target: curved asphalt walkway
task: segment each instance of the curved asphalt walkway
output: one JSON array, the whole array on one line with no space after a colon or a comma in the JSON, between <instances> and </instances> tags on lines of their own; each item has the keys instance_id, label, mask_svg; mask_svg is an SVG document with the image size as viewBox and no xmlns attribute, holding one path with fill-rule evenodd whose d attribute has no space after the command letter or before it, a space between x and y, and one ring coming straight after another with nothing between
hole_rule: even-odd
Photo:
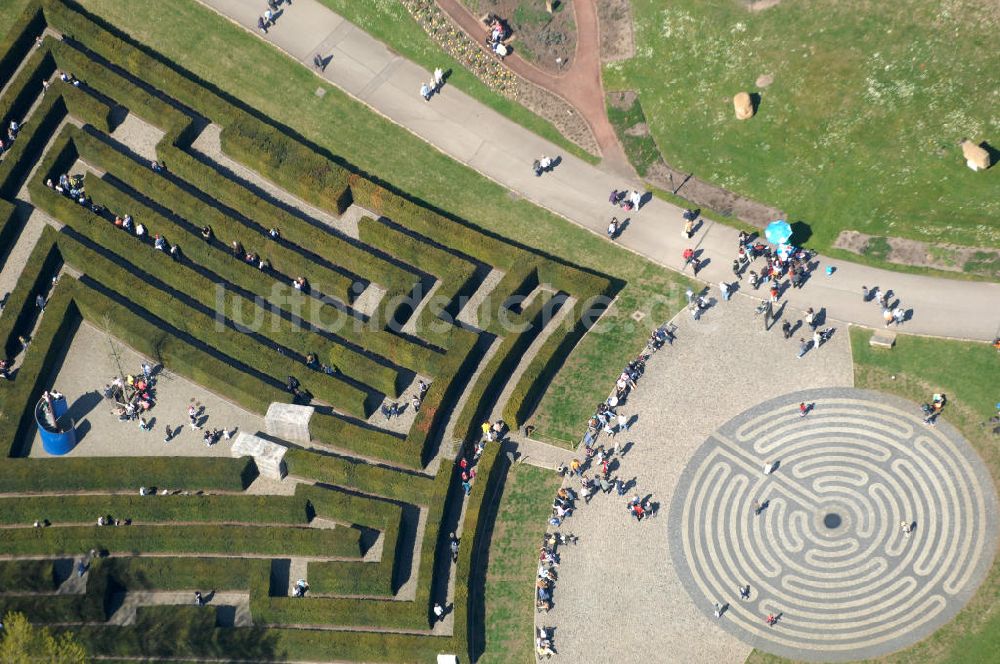
<instances>
[{"instance_id":1,"label":"curved asphalt walkway","mask_svg":"<svg viewBox=\"0 0 1000 664\"><path fill-rule=\"evenodd\" d=\"M455 159L535 203L594 232L603 234L613 209L606 202L611 188L640 187L640 182L627 182L567 154L555 171L537 179L531 171L530 163L541 154L558 155L559 148L448 85L428 105L418 95L421 82L431 79L429 72L390 51L387 47L315 0L298 0L286 6L277 23L265 37L256 28L257 18L266 5L238 0L199 0L309 66L317 53L333 58L320 76ZM882 327L881 312L875 305L861 302L861 287L875 285L892 290L914 314L902 331L919 334L990 341L1000 333L1000 284L957 281L889 271L820 257L821 267L805 287L785 296L793 308L824 307L831 318L871 327ZM698 276L713 284L732 278L730 267L737 245L737 230L708 220L691 242L681 237L682 209L655 198L634 215L618 243L672 269L683 270L681 253L690 243L710 261ZM822 274L823 267L833 264L837 271L830 278Z\"/></svg>"}]
</instances>

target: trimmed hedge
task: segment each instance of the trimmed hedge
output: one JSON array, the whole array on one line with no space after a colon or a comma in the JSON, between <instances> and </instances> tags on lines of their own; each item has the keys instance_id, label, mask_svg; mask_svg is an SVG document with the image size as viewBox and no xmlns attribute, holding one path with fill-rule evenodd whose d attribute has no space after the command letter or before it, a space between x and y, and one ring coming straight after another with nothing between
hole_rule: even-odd
<instances>
[{"instance_id":1,"label":"trimmed hedge","mask_svg":"<svg viewBox=\"0 0 1000 664\"><path fill-rule=\"evenodd\" d=\"M41 35L46 25L44 17L38 3L30 3L16 20L11 23L4 38L0 43L0 80L7 81L11 79L19 66L25 60L34 44L36 37Z\"/></svg>"},{"instance_id":2,"label":"trimmed hedge","mask_svg":"<svg viewBox=\"0 0 1000 664\"><path fill-rule=\"evenodd\" d=\"M0 344L3 349L5 357L13 357L21 350L18 341L18 335L30 336L32 321L39 315L36 305L36 295L49 292L52 278L56 276L62 264L62 259L55 245L56 230L46 225L32 250L14 287L8 297L3 314L0 318Z\"/></svg>"},{"instance_id":3,"label":"trimmed hedge","mask_svg":"<svg viewBox=\"0 0 1000 664\"><path fill-rule=\"evenodd\" d=\"M254 332L304 356L310 352L333 357L342 372L358 381L391 395L397 395L398 372L342 345L336 343L275 313L272 308L241 295L238 289L205 275L204 271L218 262L229 262L233 268L240 264L245 270L256 271L253 267L200 241L193 240L182 249L184 257L177 261L153 248L152 244L88 214L80 207L73 216L61 218L97 244L121 256L139 257L144 270L203 305L225 313L229 320L239 323L247 318L246 311L252 311ZM176 237L180 231L173 223L132 200L105 181L87 177L87 191L98 201L110 209L118 211L129 210L133 213L134 221L161 232L168 237Z\"/></svg>"},{"instance_id":4,"label":"trimmed hedge","mask_svg":"<svg viewBox=\"0 0 1000 664\"><path fill-rule=\"evenodd\" d=\"M36 108L31 117L31 121L20 131L19 137L5 154L0 164L0 198L14 199L30 171L34 167L45 146L61 121L66 117L66 107L62 95L47 94Z\"/></svg>"},{"instance_id":5,"label":"trimmed hedge","mask_svg":"<svg viewBox=\"0 0 1000 664\"><path fill-rule=\"evenodd\" d=\"M516 429L523 425L534 410L551 381L561 368L564 361L587 332L588 326L586 320L596 320L595 313L588 309L580 312L571 329L566 329L565 322L577 316L581 303L576 302L574 308L538 349L535 356L526 367L503 407L503 417L509 426Z\"/></svg>"},{"instance_id":6,"label":"trimmed hedge","mask_svg":"<svg viewBox=\"0 0 1000 664\"><path fill-rule=\"evenodd\" d=\"M272 402L285 400L285 390L240 370L225 360L168 332L164 323L142 318L126 307L86 284L80 283L75 296L75 301L86 320L94 322L95 326L120 339L140 353L149 357L176 373L234 402L252 412L263 414Z\"/></svg>"},{"instance_id":7,"label":"trimmed hedge","mask_svg":"<svg viewBox=\"0 0 1000 664\"><path fill-rule=\"evenodd\" d=\"M118 179L153 201L168 201L172 213L188 221L191 239L201 242L200 229L202 225L212 225L216 238L228 248L233 241L238 241L248 251L254 251L270 259L275 271L293 278L304 275L316 289L348 303L353 295L355 279L320 264L307 255L308 251L287 241L275 242L267 235L267 227L252 225L200 199L173 182L171 178L157 175L96 137L71 126L63 130L73 142L82 157L90 163L112 173Z\"/></svg>"},{"instance_id":8,"label":"trimmed hedge","mask_svg":"<svg viewBox=\"0 0 1000 664\"><path fill-rule=\"evenodd\" d=\"M113 526L97 527L96 520L101 511L93 516L96 525L37 528L4 529L4 552L14 555L72 555L92 549L105 549L112 552L245 554L269 556L303 556L361 558L360 531L350 528L321 529L294 527L214 525L153 526L149 525Z\"/></svg>"},{"instance_id":9,"label":"trimmed hedge","mask_svg":"<svg viewBox=\"0 0 1000 664\"><path fill-rule=\"evenodd\" d=\"M56 582L54 564L54 560L1 560L0 565L0 592L51 592L56 590L58 586ZM5 612L0 611L0 616Z\"/></svg>"},{"instance_id":10,"label":"trimmed hedge","mask_svg":"<svg viewBox=\"0 0 1000 664\"><path fill-rule=\"evenodd\" d=\"M43 492L109 491L120 490L124 487L137 491L140 486L168 487L173 490L240 491L246 488L258 474L252 458L227 459L220 458L143 457L131 458L100 457L96 458L65 458L55 459L39 458L3 459L0 463L0 484L5 491L22 493Z\"/></svg>"},{"instance_id":11,"label":"trimmed hedge","mask_svg":"<svg viewBox=\"0 0 1000 664\"><path fill-rule=\"evenodd\" d=\"M301 384L320 399L333 404L340 410L362 418L366 416L366 393L340 380L306 368L303 364L227 325L222 325L210 314L189 305L178 293L146 271L116 255L111 259L62 234L59 243L64 258L125 300L134 303L177 330L265 375L272 376L273 383L282 384L286 375L300 376ZM74 220L70 224L110 224L86 209L50 190L33 199L39 206L66 222L74 215L86 215L90 219ZM157 265L157 261L172 261L169 257L146 245L137 247L137 253L146 255L142 263L146 269ZM55 212L61 206L62 212Z\"/></svg>"},{"instance_id":12,"label":"trimmed hedge","mask_svg":"<svg viewBox=\"0 0 1000 664\"><path fill-rule=\"evenodd\" d=\"M431 244L424 238L419 238L403 233L387 224L378 222L370 217L364 217L358 221L359 236L362 241L435 276L439 282L438 290L423 295L432 299L421 310L415 325L417 335L443 348L449 348L453 342L454 318L458 309L458 298L471 296L474 289L475 264L453 255Z\"/></svg>"},{"instance_id":13,"label":"trimmed hedge","mask_svg":"<svg viewBox=\"0 0 1000 664\"><path fill-rule=\"evenodd\" d=\"M111 586L128 590L152 590L165 591L190 590L210 588L217 590L244 590L248 588L252 569L259 560L243 558L206 557L130 557L104 558L103 565Z\"/></svg>"},{"instance_id":14,"label":"trimmed hedge","mask_svg":"<svg viewBox=\"0 0 1000 664\"><path fill-rule=\"evenodd\" d=\"M321 454L301 448L290 448L286 453L284 459L289 475L311 479L324 483L394 500L429 506L433 496L434 480L425 476L400 473L387 468L349 459L344 457Z\"/></svg>"},{"instance_id":15,"label":"trimmed hedge","mask_svg":"<svg viewBox=\"0 0 1000 664\"><path fill-rule=\"evenodd\" d=\"M109 495L45 496L6 498L0 496L0 525L29 525L36 519L47 519L55 525L92 523L98 514L110 514L117 518L130 518L137 524L180 522L222 522L289 525L308 525L306 498L297 496L211 495L196 495L140 496L136 493L129 495Z\"/></svg>"},{"instance_id":16,"label":"trimmed hedge","mask_svg":"<svg viewBox=\"0 0 1000 664\"><path fill-rule=\"evenodd\" d=\"M346 171L302 144L289 138L278 130L242 113L225 125L221 135L223 150L231 156L259 173L267 173L277 184L308 202L339 215L343 214L351 202L350 190Z\"/></svg>"},{"instance_id":17,"label":"trimmed hedge","mask_svg":"<svg viewBox=\"0 0 1000 664\"><path fill-rule=\"evenodd\" d=\"M467 391L468 396L462 410L455 419L453 429L455 436L461 441L476 440L481 436L479 426L483 419L489 417L492 405L500 395L505 384L515 369L524 352L541 331L546 307L551 296L549 292L543 292L519 315L512 315L508 318L516 325L515 329L523 328L522 332L509 332L502 340L488 363L482 370L476 383Z\"/></svg>"},{"instance_id":18,"label":"trimmed hedge","mask_svg":"<svg viewBox=\"0 0 1000 664\"><path fill-rule=\"evenodd\" d=\"M397 548L402 521L402 510L398 505L313 486L300 488L299 493L310 502L317 516L337 521L363 525L381 531L383 540L381 559L378 563L358 562L308 562L308 579L313 593L326 593L340 595L388 596L393 595L393 581Z\"/></svg>"},{"instance_id":19,"label":"trimmed hedge","mask_svg":"<svg viewBox=\"0 0 1000 664\"><path fill-rule=\"evenodd\" d=\"M21 445L26 443L28 433L34 425L34 403L41 395L43 382L52 368L62 343L70 334L79 320L79 314L73 306L69 294L70 287L64 278L54 288L29 346L24 353L15 380L0 381L0 457L19 455ZM0 462L0 470L5 465Z\"/></svg>"}]
</instances>

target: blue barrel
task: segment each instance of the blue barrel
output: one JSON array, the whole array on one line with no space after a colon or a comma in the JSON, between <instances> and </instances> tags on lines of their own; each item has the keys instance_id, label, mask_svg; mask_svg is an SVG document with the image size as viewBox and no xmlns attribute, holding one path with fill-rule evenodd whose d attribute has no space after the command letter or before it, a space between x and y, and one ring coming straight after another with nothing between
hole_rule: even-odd
<instances>
[{"instance_id":1,"label":"blue barrel","mask_svg":"<svg viewBox=\"0 0 1000 664\"><path fill-rule=\"evenodd\" d=\"M74 422L69 412L69 408L65 397L51 400L55 426L48 420L44 408L45 400L40 398L35 407L35 418L42 441L44 450L50 455L59 456L66 454L74 448L77 442Z\"/></svg>"}]
</instances>

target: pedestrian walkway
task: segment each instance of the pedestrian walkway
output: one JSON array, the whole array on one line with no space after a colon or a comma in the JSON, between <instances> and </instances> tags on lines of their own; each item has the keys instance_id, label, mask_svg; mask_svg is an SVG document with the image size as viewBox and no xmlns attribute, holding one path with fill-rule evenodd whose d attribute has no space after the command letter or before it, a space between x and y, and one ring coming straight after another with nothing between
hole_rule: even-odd
<instances>
[{"instance_id":1,"label":"pedestrian walkway","mask_svg":"<svg viewBox=\"0 0 1000 664\"><path fill-rule=\"evenodd\" d=\"M266 36L256 29L261 6L239 0L199 0L311 68L315 54L332 58L325 70L317 74L442 151L525 198L593 232L603 235L610 215L621 210L608 206L607 197L612 188L640 187L640 182L628 182L574 157L447 84L428 104L418 94L421 83L430 80L432 74L407 60L315 0L297 0L286 8ZM786 295L792 308L825 307L830 317L869 327L882 327L881 311L873 304L862 302L861 286L891 288L914 317L901 328L908 333L990 341L1000 332L1000 284L951 280L890 271L820 257L820 267L804 289ZM730 265L737 248L737 230L708 220L690 243L682 237L682 209L654 198L633 214L619 244L673 270L683 271L682 250L690 244L709 260L698 276L712 285L732 277ZM530 163L542 154L562 156L557 168L541 177L534 177ZM828 278L823 272L828 265L836 269Z\"/></svg>"}]
</instances>

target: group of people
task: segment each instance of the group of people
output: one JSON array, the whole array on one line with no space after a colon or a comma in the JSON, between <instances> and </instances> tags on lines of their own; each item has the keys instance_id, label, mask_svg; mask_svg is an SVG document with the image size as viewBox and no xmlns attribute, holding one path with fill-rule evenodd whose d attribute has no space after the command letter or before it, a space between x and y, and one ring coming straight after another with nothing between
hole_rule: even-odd
<instances>
[{"instance_id":1,"label":"group of people","mask_svg":"<svg viewBox=\"0 0 1000 664\"><path fill-rule=\"evenodd\" d=\"M266 9L262 15L258 17L257 27L266 35L269 28L275 24L280 5L283 0L267 0L268 9ZM284 0L286 2L291 5L291 0Z\"/></svg>"},{"instance_id":2,"label":"group of people","mask_svg":"<svg viewBox=\"0 0 1000 664\"><path fill-rule=\"evenodd\" d=\"M609 203L615 206L621 207L624 211L630 211L634 210L638 211L642 204L643 194L636 190L631 190L625 189L621 190L613 189L610 194L609 199Z\"/></svg>"},{"instance_id":3,"label":"group of people","mask_svg":"<svg viewBox=\"0 0 1000 664\"><path fill-rule=\"evenodd\" d=\"M419 379L416 390L410 399L410 405L414 412L419 412L420 408L429 388L429 384ZM405 411L406 405L395 402L390 402L386 401L382 405L380 410L386 420L399 416ZM329 373L327 365L323 365L324 372ZM307 360L307 366L309 366L308 358Z\"/></svg>"},{"instance_id":4,"label":"group of people","mask_svg":"<svg viewBox=\"0 0 1000 664\"><path fill-rule=\"evenodd\" d=\"M106 384L102 391L103 397L114 404L112 412L122 422L138 420L140 429L148 432L151 428L142 415L152 409L155 404L155 380L153 369L148 363L143 363L141 373L136 375L130 374L114 377L111 382Z\"/></svg>"},{"instance_id":5,"label":"group of people","mask_svg":"<svg viewBox=\"0 0 1000 664\"><path fill-rule=\"evenodd\" d=\"M64 173L58 177L58 184L54 182L51 178L46 179L45 183L48 187L86 207L97 214L101 214L104 210L101 206L94 204L85 192L82 174L75 174L71 177Z\"/></svg>"},{"instance_id":6,"label":"group of people","mask_svg":"<svg viewBox=\"0 0 1000 664\"><path fill-rule=\"evenodd\" d=\"M440 67L436 67L433 73L433 77L431 82L425 82L421 83L420 93L425 101L429 101L434 94L439 93L444 84L444 72Z\"/></svg>"},{"instance_id":7,"label":"group of people","mask_svg":"<svg viewBox=\"0 0 1000 664\"><path fill-rule=\"evenodd\" d=\"M900 325L907 320L907 312L901 305L901 301L897 298L893 300L894 294L891 289L882 289L877 286L870 289L866 286L862 286L862 296L864 302L874 302L881 308L884 327L888 328L892 324Z\"/></svg>"},{"instance_id":8,"label":"group of people","mask_svg":"<svg viewBox=\"0 0 1000 664\"><path fill-rule=\"evenodd\" d=\"M547 612L553 607L553 597L560 558L559 548L569 544L577 544L578 538L572 534L564 534L557 531L546 533L539 551L539 566L537 571L536 588L536 612ZM546 649L555 653L549 636ZM536 647L542 644L536 642Z\"/></svg>"},{"instance_id":9,"label":"group of people","mask_svg":"<svg viewBox=\"0 0 1000 664\"><path fill-rule=\"evenodd\" d=\"M505 20L493 13L489 13L484 19L488 32L485 42L488 48L502 61L504 57L509 54L509 48L506 42L511 36L512 32L510 27Z\"/></svg>"},{"instance_id":10,"label":"group of people","mask_svg":"<svg viewBox=\"0 0 1000 664\"><path fill-rule=\"evenodd\" d=\"M931 402L922 404L921 408L924 415L924 423L934 427L938 418L947 402L947 398L945 394L941 393L934 393Z\"/></svg>"}]
</instances>

